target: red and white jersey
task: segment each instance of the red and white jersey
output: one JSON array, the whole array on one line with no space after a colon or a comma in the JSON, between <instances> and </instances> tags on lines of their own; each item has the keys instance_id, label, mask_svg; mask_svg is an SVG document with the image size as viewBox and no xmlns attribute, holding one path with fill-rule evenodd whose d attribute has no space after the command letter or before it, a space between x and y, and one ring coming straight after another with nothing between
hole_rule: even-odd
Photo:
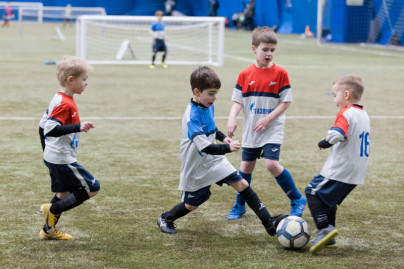
<instances>
[{"instance_id":1,"label":"red and white jersey","mask_svg":"<svg viewBox=\"0 0 404 269\"><path fill-rule=\"evenodd\" d=\"M321 173L325 178L356 185L364 183L370 150L370 121L367 113L360 105L352 105L339 111L335 122L328 132L326 140L333 145L329 156L321 172Z\"/></svg>"},{"instance_id":2,"label":"red and white jersey","mask_svg":"<svg viewBox=\"0 0 404 269\"><path fill-rule=\"evenodd\" d=\"M41 120L40 124L44 125L44 134L46 134L50 131L57 125L68 125L80 123L80 120L77 107L72 97L60 92L58 92L51 101L47 110ZM44 152L44 158L47 162L55 164L67 164L76 162L77 152L77 148L79 143L80 133L76 132L77 133L72 133L58 137L46 137L45 141L46 145Z\"/></svg>"},{"instance_id":3,"label":"red and white jersey","mask_svg":"<svg viewBox=\"0 0 404 269\"><path fill-rule=\"evenodd\" d=\"M240 72L237 83L233 91L232 100L243 105L244 115L244 119L242 143L243 147L254 148L261 147L268 143L283 144L285 113L283 113L273 120L263 133L258 133L253 130L256 123L259 119L263 118L273 111L281 102L289 102L293 101L291 88L287 72L284 68L274 64L270 67L266 69L259 69L255 64L246 68Z\"/></svg>"}]
</instances>

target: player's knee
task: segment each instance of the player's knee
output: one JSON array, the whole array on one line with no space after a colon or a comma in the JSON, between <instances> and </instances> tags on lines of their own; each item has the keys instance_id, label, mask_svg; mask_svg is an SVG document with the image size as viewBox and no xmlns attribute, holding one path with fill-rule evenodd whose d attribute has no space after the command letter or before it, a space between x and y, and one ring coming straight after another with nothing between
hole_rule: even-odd
<instances>
[{"instance_id":1,"label":"player's knee","mask_svg":"<svg viewBox=\"0 0 404 269\"><path fill-rule=\"evenodd\" d=\"M59 192L57 193L56 194L57 198L61 200L67 197L70 193L71 192Z\"/></svg>"},{"instance_id":2,"label":"player's knee","mask_svg":"<svg viewBox=\"0 0 404 269\"><path fill-rule=\"evenodd\" d=\"M190 211L193 211L197 209L199 207L197 206L190 205L185 203L185 207Z\"/></svg>"},{"instance_id":3,"label":"player's knee","mask_svg":"<svg viewBox=\"0 0 404 269\"><path fill-rule=\"evenodd\" d=\"M249 185L247 181L244 179L241 180L237 182L229 183L230 187L231 186L239 192L241 192L246 189Z\"/></svg>"},{"instance_id":4,"label":"player's knee","mask_svg":"<svg viewBox=\"0 0 404 269\"><path fill-rule=\"evenodd\" d=\"M271 160L267 159L266 161L265 159L265 165L267 169L272 175L277 176L282 173L283 169L283 168L279 163L279 162L275 160Z\"/></svg>"},{"instance_id":5,"label":"player's knee","mask_svg":"<svg viewBox=\"0 0 404 269\"><path fill-rule=\"evenodd\" d=\"M91 198L98 194L99 191L96 191L92 192L88 192L89 198Z\"/></svg>"}]
</instances>

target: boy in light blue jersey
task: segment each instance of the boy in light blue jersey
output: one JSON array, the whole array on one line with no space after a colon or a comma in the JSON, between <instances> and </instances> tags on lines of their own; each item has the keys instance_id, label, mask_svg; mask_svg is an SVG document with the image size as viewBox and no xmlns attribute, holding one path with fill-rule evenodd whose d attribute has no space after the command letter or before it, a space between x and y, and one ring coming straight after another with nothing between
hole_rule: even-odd
<instances>
[{"instance_id":1,"label":"boy in light blue jersey","mask_svg":"<svg viewBox=\"0 0 404 269\"><path fill-rule=\"evenodd\" d=\"M169 67L165 64L165 59L167 55L167 48L165 40L166 39L164 29L165 31L165 24L162 20L164 13L161 11L157 11L156 10L155 15L157 19L157 22L153 23L151 27L151 34L153 37L153 42L152 49L153 53L152 58L152 62L150 66L150 70L155 68L155 64L154 64L157 52L163 52L162 60L161 61L161 65L164 69L165 68Z\"/></svg>"},{"instance_id":2,"label":"boy in light blue jersey","mask_svg":"<svg viewBox=\"0 0 404 269\"><path fill-rule=\"evenodd\" d=\"M181 141L181 158L182 162L179 188L182 192L182 202L173 207L172 209L163 213L157 220L157 224L163 233L176 234L174 221L186 215L197 208L209 199L211 194L210 190L210 186L215 183L221 186L225 183L236 189L259 218L270 236L275 236L277 224L288 215L282 214L275 217L271 216L257 195L249 186L246 180L242 179L235 169L223 155L240 149L240 140L234 141L230 138L226 136L216 128L214 118L214 104L218 92L221 86L220 80L215 72L208 67L200 67L191 74L190 80L193 96L184 114L182 122L183 133ZM216 140L220 140L224 144L216 144Z\"/></svg>"}]
</instances>

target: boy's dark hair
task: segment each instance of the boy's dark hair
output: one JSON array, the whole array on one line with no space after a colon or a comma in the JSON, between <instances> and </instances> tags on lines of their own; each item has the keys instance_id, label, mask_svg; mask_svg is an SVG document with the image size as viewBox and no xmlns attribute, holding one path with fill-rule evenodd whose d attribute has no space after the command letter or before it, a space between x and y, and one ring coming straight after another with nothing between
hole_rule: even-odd
<instances>
[{"instance_id":1,"label":"boy's dark hair","mask_svg":"<svg viewBox=\"0 0 404 269\"><path fill-rule=\"evenodd\" d=\"M270 28L266 26L262 26L264 27L256 27L253 32L252 35L252 45L255 45L253 46L257 47L261 44L259 43L264 43L277 44L277 36L275 32Z\"/></svg>"},{"instance_id":2,"label":"boy's dark hair","mask_svg":"<svg viewBox=\"0 0 404 269\"><path fill-rule=\"evenodd\" d=\"M218 76L215 72L215 71L210 68L206 66L202 66L193 71L190 77L191 90L193 91L196 87L201 92L207 89L220 89L221 87L221 82Z\"/></svg>"}]
</instances>

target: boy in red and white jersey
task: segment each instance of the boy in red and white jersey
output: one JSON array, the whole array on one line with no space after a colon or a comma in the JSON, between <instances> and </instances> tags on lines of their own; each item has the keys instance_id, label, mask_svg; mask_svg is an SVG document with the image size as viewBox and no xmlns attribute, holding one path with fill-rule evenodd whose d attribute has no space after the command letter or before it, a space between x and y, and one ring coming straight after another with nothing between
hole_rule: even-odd
<instances>
[{"instance_id":1,"label":"boy in red and white jersey","mask_svg":"<svg viewBox=\"0 0 404 269\"><path fill-rule=\"evenodd\" d=\"M339 234L335 228L335 224L337 207L358 184L364 184L370 148L370 121L367 113L360 104L361 99L364 89L363 82L359 77L352 75L348 75L340 78L335 81L332 87L332 93L334 97L334 103L340 108L335 123L330 129L326 138L318 143L320 149L332 147L329 157L324 165L320 174L314 177L307 187L305 191L309 207L315 223L318 229L317 236L312 242L312 246L309 252L316 253L327 246L337 246L334 237Z\"/></svg>"},{"instance_id":2,"label":"boy in red and white jersey","mask_svg":"<svg viewBox=\"0 0 404 269\"><path fill-rule=\"evenodd\" d=\"M228 136L232 138L237 127L236 117L242 109L244 113L244 122L242 140L242 160L239 173L250 184L257 159L263 157L266 168L275 179L290 200L291 209L290 216L301 216L307 200L298 190L290 173L279 162L280 152L284 134L285 112L292 102L292 92L287 72L284 68L273 63L274 56L277 45L277 35L270 27L257 27L252 34L252 50L256 58L256 62L240 72L232 97L233 103L228 120L227 129ZM237 193L236 202L226 219L239 219L246 211L245 200Z\"/></svg>"},{"instance_id":3,"label":"boy in red and white jersey","mask_svg":"<svg viewBox=\"0 0 404 269\"><path fill-rule=\"evenodd\" d=\"M39 132L44 153L44 162L49 169L51 180L51 191L56 193L49 203L43 204L40 209L44 219L45 223L39 234L40 239L72 239L71 235L62 232L55 228L62 212L69 210L81 204L98 193L100 186L99 182L83 167L77 163L77 149L79 145L80 132L87 132L94 127L92 122L80 122L80 120L77 107L73 98L73 94L80 94L84 91L88 84L88 73L92 67L84 61L74 56L65 56L57 67L57 75L61 88L55 95L50 103L39 124Z\"/></svg>"}]
</instances>

